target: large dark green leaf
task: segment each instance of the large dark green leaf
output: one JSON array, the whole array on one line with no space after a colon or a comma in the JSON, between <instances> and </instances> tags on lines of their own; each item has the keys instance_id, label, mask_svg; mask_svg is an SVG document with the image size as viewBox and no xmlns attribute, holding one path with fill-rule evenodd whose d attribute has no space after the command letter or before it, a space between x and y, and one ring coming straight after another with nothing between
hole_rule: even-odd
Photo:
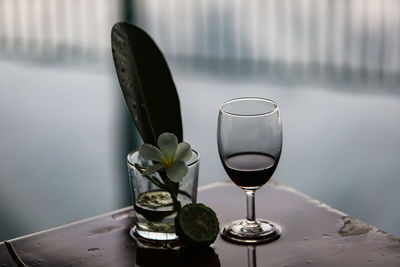
<instances>
[{"instance_id":1,"label":"large dark green leaf","mask_svg":"<svg viewBox=\"0 0 400 267\"><path fill-rule=\"evenodd\" d=\"M181 142L183 138L182 125L179 98L169 69L166 61L158 47L148 34L136 26L125 22L118 22L113 27L111 36L112 44L112 51L116 70L120 86L123 92L128 109L144 142L155 145L159 135L164 132L169 132L174 133Z\"/></svg>"}]
</instances>

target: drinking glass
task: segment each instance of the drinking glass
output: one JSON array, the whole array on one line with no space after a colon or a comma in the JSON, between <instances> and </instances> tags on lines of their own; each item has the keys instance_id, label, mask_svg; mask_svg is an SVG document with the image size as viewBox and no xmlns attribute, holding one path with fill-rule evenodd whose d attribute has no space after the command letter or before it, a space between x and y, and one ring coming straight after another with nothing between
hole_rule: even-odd
<instances>
[{"instance_id":1,"label":"drinking glass","mask_svg":"<svg viewBox=\"0 0 400 267\"><path fill-rule=\"evenodd\" d=\"M170 194L157 186L140 173L135 166L137 164L146 167L154 163L141 157L138 151L133 151L127 155L127 160L134 212L135 223L130 232L131 236L144 245L148 247L164 247L164 244L176 245L178 238L175 231L175 226L174 221L176 214ZM196 151L192 149L192 156L187 162L188 168L188 172L179 184L178 195L178 199L182 206L191 203L196 203L199 170L200 158L200 154ZM154 173L151 175L158 180L162 180L159 173Z\"/></svg>"},{"instance_id":2,"label":"drinking glass","mask_svg":"<svg viewBox=\"0 0 400 267\"><path fill-rule=\"evenodd\" d=\"M261 187L270 179L276 168L280 157L282 145L282 129L278 107L277 103L268 99L252 97L247 97L230 100L220 106L217 131L218 148L220 157L225 170L230 178L234 183L245 191L247 202L247 215L246 219L237 220L227 225L222 229L221 234L225 240L244 244L258 244L271 242L279 238L280 234L280 227L276 224L270 222L263 219L256 219L255 214L255 191Z\"/></svg>"}]
</instances>

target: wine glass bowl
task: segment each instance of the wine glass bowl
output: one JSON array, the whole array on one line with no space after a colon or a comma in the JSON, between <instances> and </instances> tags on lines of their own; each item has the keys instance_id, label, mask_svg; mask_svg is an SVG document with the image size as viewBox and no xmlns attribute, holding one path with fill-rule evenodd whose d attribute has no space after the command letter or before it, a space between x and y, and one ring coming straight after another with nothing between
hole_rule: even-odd
<instances>
[{"instance_id":1,"label":"wine glass bowl","mask_svg":"<svg viewBox=\"0 0 400 267\"><path fill-rule=\"evenodd\" d=\"M218 149L221 161L227 174L234 183L246 192L247 204L247 218L235 221L222 229L221 234L224 239L238 243L251 244L265 243L270 242L279 238L280 232L280 227L265 220L255 218L254 198L256 190L263 186L270 179L274 172L279 161L282 147L282 129L278 106L274 101L262 98L249 97L230 100L221 105L219 111L217 133Z\"/></svg>"}]
</instances>

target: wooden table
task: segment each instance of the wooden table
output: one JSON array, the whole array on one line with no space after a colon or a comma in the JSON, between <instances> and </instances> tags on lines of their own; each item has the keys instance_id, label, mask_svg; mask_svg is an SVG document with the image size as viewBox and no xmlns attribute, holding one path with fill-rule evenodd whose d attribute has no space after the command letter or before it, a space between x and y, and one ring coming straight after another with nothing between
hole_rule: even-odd
<instances>
[{"instance_id":1,"label":"wooden table","mask_svg":"<svg viewBox=\"0 0 400 267\"><path fill-rule=\"evenodd\" d=\"M381 266L400 266L400 239L349 216L292 189L275 183L270 183L256 193L256 216L262 218L266 218L282 226L282 234L279 240L269 244L254 246L237 245L226 242L219 237L209 250L194 252L150 250L137 247L128 232L133 223L131 206L113 212L26 236L10 240L18 254L28 266L229 266ZM227 182L206 186L199 191L198 200L212 207L218 215L221 226L231 221L245 216L245 194L237 187ZM3 243L0 243L0 266L16 266Z\"/></svg>"}]
</instances>

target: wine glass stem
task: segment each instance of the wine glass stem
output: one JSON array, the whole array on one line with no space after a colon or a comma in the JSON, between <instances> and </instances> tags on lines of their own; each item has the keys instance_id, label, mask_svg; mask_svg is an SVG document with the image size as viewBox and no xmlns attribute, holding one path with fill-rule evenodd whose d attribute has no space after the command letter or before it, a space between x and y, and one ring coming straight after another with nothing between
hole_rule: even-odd
<instances>
[{"instance_id":1,"label":"wine glass stem","mask_svg":"<svg viewBox=\"0 0 400 267\"><path fill-rule=\"evenodd\" d=\"M244 190L246 191L247 213L247 224L251 225L256 223L255 220L255 190Z\"/></svg>"}]
</instances>

